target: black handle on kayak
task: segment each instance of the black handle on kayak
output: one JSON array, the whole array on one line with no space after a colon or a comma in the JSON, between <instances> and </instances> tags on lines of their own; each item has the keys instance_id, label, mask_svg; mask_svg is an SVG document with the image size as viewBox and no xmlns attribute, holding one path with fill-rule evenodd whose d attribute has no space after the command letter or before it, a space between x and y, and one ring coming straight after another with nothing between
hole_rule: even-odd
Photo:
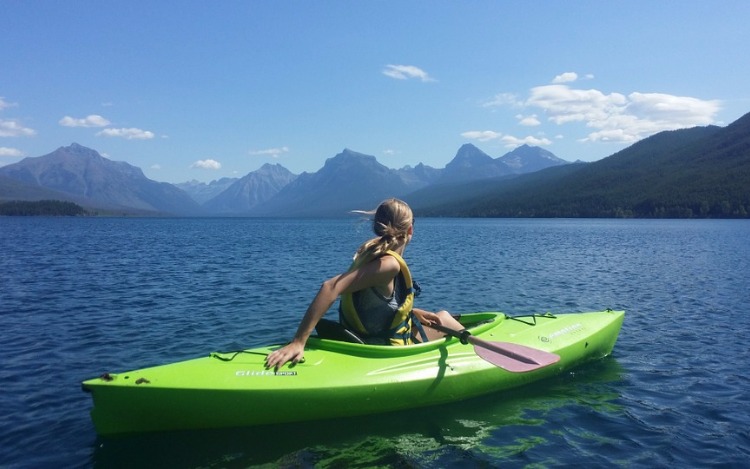
<instances>
[{"instance_id":1,"label":"black handle on kayak","mask_svg":"<svg viewBox=\"0 0 750 469\"><path fill-rule=\"evenodd\" d=\"M439 324L431 324L427 326L446 334L459 339L462 344L467 345L469 342L469 337L471 336L471 332L466 329L463 329L459 331L449 328Z\"/></svg>"}]
</instances>

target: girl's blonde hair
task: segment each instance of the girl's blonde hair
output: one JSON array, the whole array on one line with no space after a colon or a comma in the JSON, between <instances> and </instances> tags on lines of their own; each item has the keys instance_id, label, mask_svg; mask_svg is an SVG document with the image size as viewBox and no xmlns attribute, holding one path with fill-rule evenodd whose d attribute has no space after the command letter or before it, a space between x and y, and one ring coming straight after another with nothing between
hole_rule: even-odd
<instances>
[{"instance_id":1,"label":"girl's blonde hair","mask_svg":"<svg viewBox=\"0 0 750 469\"><path fill-rule=\"evenodd\" d=\"M386 251L395 249L407 242L409 234L409 229L413 224L413 214L408 204L396 198L392 198L384 201L374 210L364 212L359 210L354 212L365 214L373 217L373 231L377 236L363 243L354 255L354 260L365 262L383 255Z\"/></svg>"}]
</instances>

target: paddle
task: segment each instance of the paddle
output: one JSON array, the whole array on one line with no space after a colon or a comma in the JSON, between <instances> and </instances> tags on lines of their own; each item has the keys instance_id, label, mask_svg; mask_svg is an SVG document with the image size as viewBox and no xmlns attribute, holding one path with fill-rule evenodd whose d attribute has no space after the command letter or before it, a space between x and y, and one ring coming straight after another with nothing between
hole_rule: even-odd
<instances>
[{"instance_id":1,"label":"paddle","mask_svg":"<svg viewBox=\"0 0 750 469\"><path fill-rule=\"evenodd\" d=\"M471 343L477 355L486 361L505 370L518 373L531 371L551 365L559 361L560 357L555 354L523 345L505 342L491 342L472 336L468 329L459 331L437 324L430 324L429 327L449 335L460 339L461 343L466 344Z\"/></svg>"}]
</instances>

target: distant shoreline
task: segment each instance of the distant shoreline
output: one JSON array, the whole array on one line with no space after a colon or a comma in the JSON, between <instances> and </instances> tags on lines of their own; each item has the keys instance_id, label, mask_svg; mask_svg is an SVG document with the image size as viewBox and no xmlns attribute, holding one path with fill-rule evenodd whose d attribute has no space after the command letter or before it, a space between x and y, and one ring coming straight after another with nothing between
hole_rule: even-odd
<instances>
[{"instance_id":1,"label":"distant shoreline","mask_svg":"<svg viewBox=\"0 0 750 469\"><path fill-rule=\"evenodd\" d=\"M182 218L278 218L276 217L267 217L232 215L204 215L184 216L154 212L133 212L109 210L87 209L70 201L54 200L26 201L17 200L0 201L0 216L19 216L28 217L32 216L81 217L120 218L152 218L157 217ZM580 219L644 219L665 220L674 219L687 220L691 219L700 220L717 220L748 219L747 215L739 216L735 215L719 216L707 214L697 216L693 214L684 216L640 216L629 213L622 213L617 216L607 214L582 216L546 216L542 215L490 216L465 216L457 215L453 216L422 214L417 211L415 215L422 218L453 218L496 219L557 219L561 218ZM279 217L283 218L311 218L309 217ZM332 217L318 217L322 218L334 218Z\"/></svg>"}]
</instances>

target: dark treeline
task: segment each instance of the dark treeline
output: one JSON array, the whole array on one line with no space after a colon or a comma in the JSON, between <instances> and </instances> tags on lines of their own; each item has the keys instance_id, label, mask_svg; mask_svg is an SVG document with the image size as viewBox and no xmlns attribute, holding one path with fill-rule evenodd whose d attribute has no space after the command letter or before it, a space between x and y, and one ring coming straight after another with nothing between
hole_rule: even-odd
<instances>
[{"instance_id":1,"label":"dark treeline","mask_svg":"<svg viewBox=\"0 0 750 469\"><path fill-rule=\"evenodd\" d=\"M89 214L80 206L71 202L55 200L44 200L40 201L13 201L0 203L0 215L9 216L81 216Z\"/></svg>"}]
</instances>

